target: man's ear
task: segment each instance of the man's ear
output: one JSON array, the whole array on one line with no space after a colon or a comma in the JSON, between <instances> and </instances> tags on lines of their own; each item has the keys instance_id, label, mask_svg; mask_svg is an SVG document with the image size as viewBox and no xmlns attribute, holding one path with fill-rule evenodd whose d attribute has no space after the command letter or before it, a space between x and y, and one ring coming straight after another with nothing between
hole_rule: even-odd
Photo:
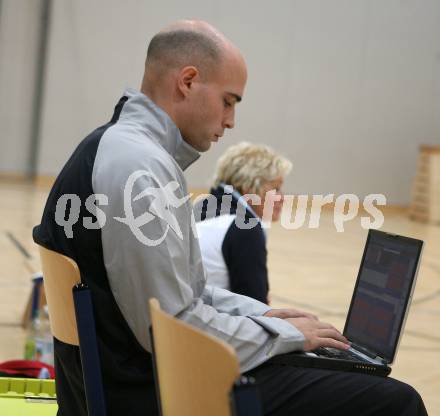
<instances>
[{"instance_id":1,"label":"man's ear","mask_svg":"<svg viewBox=\"0 0 440 416\"><path fill-rule=\"evenodd\" d=\"M199 72L197 68L193 66L187 66L183 68L179 71L178 82L178 88L181 93L184 97L188 96L191 90L193 82L197 80L199 76Z\"/></svg>"}]
</instances>

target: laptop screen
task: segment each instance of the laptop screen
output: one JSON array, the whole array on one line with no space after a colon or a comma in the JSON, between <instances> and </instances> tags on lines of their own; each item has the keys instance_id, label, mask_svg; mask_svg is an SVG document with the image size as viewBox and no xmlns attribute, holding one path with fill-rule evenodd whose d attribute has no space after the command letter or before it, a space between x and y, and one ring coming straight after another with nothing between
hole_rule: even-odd
<instances>
[{"instance_id":1,"label":"laptop screen","mask_svg":"<svg viewBox=\"0 0 440 416\"><path fill-rule=\"evenodd\" d=\"M351 341L375 353L389 362L393 361L413 284L423 242L415 239L393 235L375 230L370 230L368 236L344 331L344 335Z\"/></svg>"}]
</instances>

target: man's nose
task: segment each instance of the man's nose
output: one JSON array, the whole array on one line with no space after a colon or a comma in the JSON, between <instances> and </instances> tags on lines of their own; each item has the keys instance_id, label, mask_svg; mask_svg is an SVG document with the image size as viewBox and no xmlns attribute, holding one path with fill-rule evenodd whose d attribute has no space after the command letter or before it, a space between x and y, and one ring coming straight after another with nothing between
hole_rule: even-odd
<instances>
[{"instance_id":1,"label":"man's nose","mask_svg":"<svg viewBox=\"0 0 440 416\"><path fill-rule=\"evenodd\" d=\"M225 118L223 124L224 128L232 129L235 125L235 112L233 109Z\"/></svg>"}]
</instances>

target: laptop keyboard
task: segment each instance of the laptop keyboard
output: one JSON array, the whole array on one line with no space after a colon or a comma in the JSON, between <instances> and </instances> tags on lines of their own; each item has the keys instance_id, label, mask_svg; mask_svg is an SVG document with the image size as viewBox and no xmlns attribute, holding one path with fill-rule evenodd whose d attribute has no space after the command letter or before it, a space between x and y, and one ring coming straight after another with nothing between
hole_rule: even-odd
<instances>
[{"instance_id":1,"label":"laptop keyboard","mask_svg":"<svg viewBox=\"0 0 440 416\"><path fill-rule=\"evenodd\" d=\"M317 355L323 356L329 358L340 359L352 361L362 361L357 356L352 353L348 351L344 351L333 348L325 348L321 347L314 351Z\"/></svg>"}]
</instances>

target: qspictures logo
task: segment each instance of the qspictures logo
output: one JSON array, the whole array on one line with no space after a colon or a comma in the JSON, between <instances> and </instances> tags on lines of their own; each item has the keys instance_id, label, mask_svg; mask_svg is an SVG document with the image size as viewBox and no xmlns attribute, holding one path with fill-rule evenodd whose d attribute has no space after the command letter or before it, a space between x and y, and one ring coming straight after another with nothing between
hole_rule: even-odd
<instances>
[{"instance_id":1,"label":"qspictures logo","mask_svg":"<svg viewBox=\"0 0 440 416\"><path fill-rule=\"evenodd\" d=\"M160 244L166 237L170 228L174 231L179 238L183 240L183 234L178 221L172 210L177 209L183 205L190 199L191 195L187 195L182 198L177 198L175 194L179 187L178 181L171 181L162 187L157 177L150 172L143 170L139 170L131 174L128 179L124 188L124 207L125 217L114 217L115 220L127 225L138 240L145 245L150 246L155 246ZM141 228L156 218L162 219L165 224L165 228L161 236L157 238L150 238L142 232ZM138 201L146 196L151 201L147 210L139 216L135 218L133 212L132 201ZM135 182L141 178L145 178L149 179L153 186L148 186L134 197L132 195Z\"/></svg>"},{"instance_id":2,"label":"qspictures logo","mask_svg":"<svg viewBox=\"0 0 440 416\"><path fill-rule=\"evenodd\" d=\"M195 229L196 221L193 210L186 207L190 202L191 194L185 194L176 180L163 183L151 172L144 170L137 170L128 177L123 189L123 211L120 216L113 216L112 219L126 225L138 241L146 246L157 246L165 240L171 229L179 239L184 239L179 217L187 224L190 219L193 234L197 236ZM262 220L267 228L271 226L271 221L264 221L271 218L276 203L282 200L280 223L283 228L293 230L303 227L318 228L323 207L327 204L333 204L333 222L337 232L344 232L344 224L359 217L360 198L354 194L329 195L278 195L273 191L269 191L264 198L255 194L238 195L238 201L235 221L238 228L247 229L257 226L260 219L246 217L246 210L252 211L252 207L263 205ZM74 235L74 226L79 222L82 202L77 194L64 194L57 201L55 216L56 223L63 228L67 238L71 239ZM82 226L86 229L100 229L106 226L107 216L103 208L113 203L106 194L91 194L84 202L84 207L91 215L82 217ZM363 199L362 204L366 215L360 217L360 224L363 229L382 228L384 221L384 215L378 207L386 205L386 197L382 194L370 194ZM218 206L217 198L210 194L202 194L195 199L194 204L200 201L206 201L206 208ZM230 186L230 191L223 195L220 206L220 212L229 212L233 190ZM160 221L161 227L155 226L155 221ZM191 218L186 218L191 211ZM305 220L308 212L308 221Z\"/></svg>"}]
</instances>

